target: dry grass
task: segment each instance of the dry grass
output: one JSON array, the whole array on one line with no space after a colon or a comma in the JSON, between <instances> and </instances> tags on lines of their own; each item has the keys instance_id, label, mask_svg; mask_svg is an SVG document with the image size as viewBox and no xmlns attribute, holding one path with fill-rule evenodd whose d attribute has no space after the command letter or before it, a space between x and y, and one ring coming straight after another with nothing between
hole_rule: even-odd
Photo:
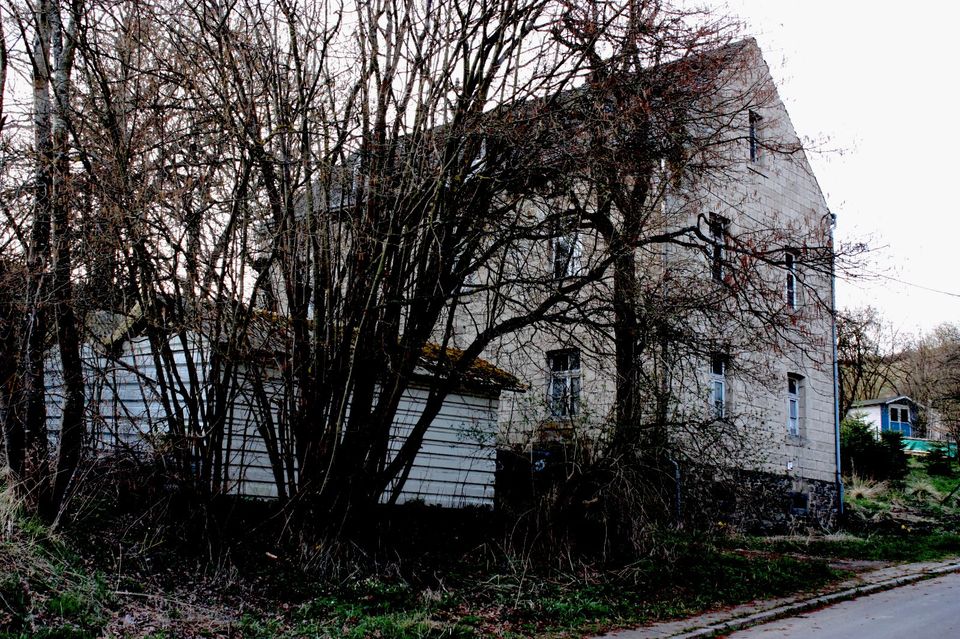
<instances>
[{"instance_id":1,"label":"dry grass","mask_svg":"<svg viewBox=\"0 0 960 639\"><path fill-rule=\"evenodd\" d=\"M877 481L866 477L862 477L855 474L846 482L845 490L850 497L855 500L875 500L888 494L889 488L887 482Z\"/></svg>"},{"instance_id":2,"label":"dry grass","mask_svg":"<svg viewBox=\"0 0 960 639\"><path fill-rule=\"evenodd\" d=\"M0 541L10 541L14 536L18 513L21 512L21 503L13 488L7 480L7 472L5 468L0 470Z\"/></svg>"},{"instance_id":3,"label":"dry grass","mask_svg":"<svg viewBox=\"0 0 960 639\"><path fill-rule=\"evenodd\" d=\"M921 479L916 479L909 482L905 489L905 494L916 501L926 502L927 501L940 501L944 496L939 492L930 481Z\"/></svg>"}]
</instances>

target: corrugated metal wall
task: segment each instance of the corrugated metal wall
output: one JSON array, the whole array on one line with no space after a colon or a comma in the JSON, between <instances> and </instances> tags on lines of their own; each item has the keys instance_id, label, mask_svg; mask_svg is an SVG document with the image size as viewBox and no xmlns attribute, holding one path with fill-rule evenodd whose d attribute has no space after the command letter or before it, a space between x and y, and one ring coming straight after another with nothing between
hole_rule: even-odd
<instances>
[{"instance_id":1,"label":"corrugated metal wall","mask_svg":"<svg viewBox=\"0 0 960 639\"><path fill-rule=\"evenodd\" d=\"M91 448L102 451L122 447L142 452L161 450L169 433L167 407L182 420L192 413L186 407L203 404L207 353L200 339L187 338L188 349L178 337L169 342L175 368L161 367L161 372L172 370L175 378L166 382L167 397L163 399L154 354L146 337L129 340L116 357L108 357L87 346L83 353L86 375ZM397 502L401 503L418 500L428 504L450 507L493 506L496 459L497 398L480 394L459 393L449 395L429 430ZM262 369L250 370L238 368L224 432L225 491L231 494L267 498L277 496L277 485L264 434L281 450L292 445L280 408L284 396L281 383ZM391 443L391 459L422 413L429 389L415 386L407 390L398 410ZM47 412L53 432L58 432L62 398L59 361L51 356L47 369ZM297 469L282 469L281 483ZM200 379L191 384L191 371ZM200 429L205 425L197 418Z\"/></svg>"}]
</instances>

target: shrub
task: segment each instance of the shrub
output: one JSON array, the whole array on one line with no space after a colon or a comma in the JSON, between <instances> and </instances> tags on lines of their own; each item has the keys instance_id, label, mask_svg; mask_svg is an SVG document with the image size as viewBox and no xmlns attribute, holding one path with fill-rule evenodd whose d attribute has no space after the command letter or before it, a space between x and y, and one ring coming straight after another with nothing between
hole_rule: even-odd
<instances>
[{"instance_id":1,"label":"shrub","mask_svg":"<svg viewBox=\"0 0 960 639\"><path fill-rule=\"evenodd\" d=\"M875 437L871 426L859 418L847 418L841 424L841 463L844 474L850 475L854 473L878 480L901 480L907 475L907 456L903 449L901 433L883 432L879 440Z\"/></svg>"},{"instance_id":2,"label":"shrub","mask_svg":"<svg viewBox=\"0 0 960 639\"><path fill-rule=\"evenodd\" d=\"M879 455L879 462L882 473L886 473L886 478L897 480L905 478L908 473L908 458L903 446L903 437L901 433L888 431L881 433L881 449Z\"/></svg>"},{"instance_id":3,"label":"shrub","mask_svg":"<svg viewBox=\"0 0 960 639\"><path fill-rule=\"evenodd\" d=\"M953 476L953 467L951 459L949 457L945 446L937 446L928 453L923 460L927 473L932 476Z\"/></svg>"}]
</instances>

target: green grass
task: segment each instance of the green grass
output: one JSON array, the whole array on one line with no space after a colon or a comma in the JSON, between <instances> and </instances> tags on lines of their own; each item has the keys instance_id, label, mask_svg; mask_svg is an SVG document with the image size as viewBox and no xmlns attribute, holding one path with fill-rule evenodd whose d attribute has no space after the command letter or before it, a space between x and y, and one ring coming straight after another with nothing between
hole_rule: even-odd
<instances>
[{"instance_id":1,"label":"green grass","mask_svg":"<svg viewBox=\"0 0 960 639\"><path fill-rule=\"evenodd\" d=\"M249 639L296 638L466 639L497 635L508 638L568 636L690 614L714 607L821 586L839 576L822 561L802 561L788 557L752 557L705 542L672 535L664 537L665 555L615 572L584 566L566 571L536 569L506 557L501 565L473 566L466 561L449 568L432 588L416 587L402 581L372 578L349 580L341 584L319 584L302 573L303 591L314 593L302 601L272 594L235 621L223 618L224 607L197 621L197 609L189 609L190 619L145 580L136 591L160 596L118 600L112 589L134 590L126 585L137 573L112 575L113 588L63 541L35 522L28 522L0 546L0 639L39 637L91 638L102 636L108 623L127 613L131 606L151 607L159 625L142 629L143 635L155 639L177 636L179 624L208 624L212 637L229 626L228 633Z\"/></svg>"},{"instance_id":2,"label":"green grass","mask_svg":"<svg viewBox=\"0 0 960 639\"><path fill-rule=\"evenodd\" d=\"M870 491L847 491L845 502L849 518L876 522L877 532L859 531L860 537L823 538L819 539L779 539L747 538L734 542L750 548L782 553L793 553L830 558L906 562L933 561L960 554L960 510L956 498L942 504L943 499L960 484L960 469L954 460L951 465L952 473L948 475L930 474L922 458L910 458L907 477L901 482L884 482L883 488ZM856 498L852 494L868 492L871 496ZM911 517L915 518L918 523L912 523Z\"/></svg>"},{"instance_id":3,"label":"green grass","mask_svg":"<svg viewBox=\"0 0 960 639\"><path fill-rule=\"evenodd\" d=\"M786 539L768 540L761 538L744 539L739 542L751 548L781 553L793 553L839 559L848 559L905 562L933 561L960 554L960 534L949 532L937 532L929 534L901 535L873 535L863 538L851 538L808 540L794 540Z\"/></svg>"},{"instance_id":4,"label":"green grass","mask_svg":"<svg viewBox=\"0 0 960 639\"><path fill-rule=\"evenodd\" d=\"M950 461L948 474L930 474L923 458L910 458L907 477L901 482L885 482L879 485L884 488L872 490L869 497L863 496L863 492L855 489L857 483L870 484L869 480L853 480L853 488L845 494L845 505L855 516L859 513L873 516L896 511L908 512L921 517L933 519L940 523L936 528L948 532L957 528L957 522L960 517L960 491L954 492L960 484L960 469L955 461ZM847 479L849 485L852 481Z\"/></svg>"},{"instance_id":5,"label":"green grass","mask_svg":"<svg viewBox=\"0 0 960 639\"><path fill-rule=\"evenodd\" d=\"M9 512L4 515L14 518L0 546L0 639L19 639L23 637L62 637L66 639L79 639L96 637L107 620L106 609L113 600L102 574L89 570L64 541L52 534L36 520L17 517Z\"/></svg>"}]
</instances>

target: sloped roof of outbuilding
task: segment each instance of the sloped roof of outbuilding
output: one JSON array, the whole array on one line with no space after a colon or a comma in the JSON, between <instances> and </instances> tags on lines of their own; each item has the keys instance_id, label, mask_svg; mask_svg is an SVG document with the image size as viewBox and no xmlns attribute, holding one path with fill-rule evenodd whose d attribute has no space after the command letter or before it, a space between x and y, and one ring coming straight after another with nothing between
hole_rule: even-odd
<instances>
[{"instance_id":1,"label":"sloped roof of outbuilding","mask_svg":"<svg viewBox=\"0 0 960 639\"><path fill-rule=\"evenodd\" d=\"M143 314L139 303L126 313L101 310L88 312L85 318L85 327L89 336L103 347L112 348L134 336L143 325ZM279 314L261 309L253 309L246 335L247 345L245 352L249 355L256 353L282 353L282 344L289 325L289 318ZM492 390L526 391L526 387L515 375L477 357L467 369L464 380L464 386ZM463 350L447 347L442 358L440 345L428 342L423 348L418 368L431 374L441 372L441 360L454 364L463 356Z\"/></svg>"},{"instance_id":2,"label":"sloped roof of outbuilding","mask_svg":"<svg viewBox=\"0 0 960 639\"><path fill-rule=\"evenodd\" d=\"M880 406L895 403L907 402L916 406L919 406L920 404L908 396L904 395L895 395L887 397L853 401L851 405L854 408L859 408L873 406Z\"/></svg>"}]
</instances>

